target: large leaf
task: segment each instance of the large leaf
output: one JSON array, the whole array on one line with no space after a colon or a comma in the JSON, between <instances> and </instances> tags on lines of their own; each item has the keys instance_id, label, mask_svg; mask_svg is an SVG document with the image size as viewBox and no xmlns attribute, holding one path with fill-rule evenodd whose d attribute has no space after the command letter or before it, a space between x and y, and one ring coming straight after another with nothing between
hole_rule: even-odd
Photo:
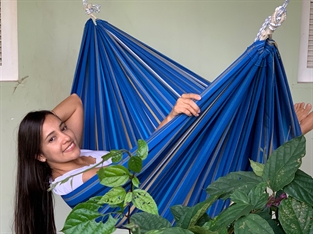
<instances>
[{"instance_id":1,"label":"large leaf","mask_svg":"<svg viewBox=\"0 0 313 234\"><path fill-rule=\"evenodd\" d=\"M140 233L145 233L152 230L157 230L163 228L167 228L171 227L171 225L169 221L165 219L158 215L148 213L144 212L140 212L142 213L137 213L133 215L132 215L130 219L132 223L134 223L139 226L140 229ZM135 230L131 232L134 234L138 234L139 232L138 230Z\"/></svg>"},{"instance_id":2,"label":"large leaf","mask_svg":"<svg viewBox=\"0 0 313 234\"><path fill-rule=\"evenodd\" d=\"M195 225L200 218L204 215L209 207L215 202L218 197L218 195L214 196L211 196L207 199L204 201L199 203L187 210L187 212L183 214L177 222L176 224L178 228L179 227L180 227L184 229L187 229L192 226L196 226Z\"/></svg>"},{"instance_id":3,"label":"large leaf","mask_svg":"<svg viewBox=\"0 0 313 234\"><path fill-rule=\"evenodd\" d=\"M289 195L295 198L300 201L307 203L312 206L313 206L313 179L311 176L300 170L297 170L294 180L284 188L284 191Z\"/></svg>"},{"instance_id":4,"label":"large leaf","mask_svg":"<svg viewBox=\"0 0 313 234\"><path fill-rule=\"evenodd\" d=\"M301 166L302 158L305 154L305 139L302 135L299 137L297 137L285 143L275 150L270 156L267 162L264 167L263 175L264 181L266 181L271 189L276 192L280 190L287 185L294 179L296 171Z\"/></svg>"},{"instance_id":5,"label":"large leaf","mask_svg":"<svg viewBox=\"0 0 313 234\"><path fill-rule=\"evenodd\" d=\"M299 234L297 233L309 234L313 233L313 211L312 207L305 203L297 201L296 199L289 197L288 198L288 199L283 200L280 205L278 210L278 214L279 220L283 228L286 233L292 233Z\"/></svg>"},{"instance_id":6,"label":"large leaf","mask_svg":"<svg viewBox=\"0 0 313 234\"><path fill-rule=\"evenodd\" d=\"M194 233L188 230L177 227L173 227L175 228L169 228L158 230L149 231L147 234L192 234Z\"/></svg>"},{"instance_id":7,"label":"large leaf","mask_svg":"<svg viewBox=\"0 0 313 234\"><path fill-rule=\"evenodd\" d=\"M226 209L214 219L216 219L216 230L229 225L241 217L244 216L248 215L252 210L253 209L253 205L242 203L238 203L232 205Z\"/></svg>"},{"instance_id":8,"label":"large leaf","mask_svg":"<svg viewBox=\"0 0 313 234\"><path fill-rule=\"evenodd\" d=\"M213 219L206 213L201 216L203 217L200 217L196 223L196 226L203 226L203 225Z\"/></svg>"},{"instance_id":9,"label":"large leaf","mask_svg":"<svg viewBox=\"0 0 313 234\"><path fill-rule=\"evenodd\" d=\"M202 226L202 227L206 227L205 228L214 232L217 232L219 234L228 234L228 231L226 226L221 226L217 227L216 222L217 224L217 220L215 219L211 219L211 220L207 222L203 225Z\"/></svg>"},{"instance_id":10,"label":"large leaf","mask_svg":"<svg viewBox=\"0 0 313 234\"><path fill-rule=\"evenodd\" d=\"M237 234L258 234L263 233L270 234L274 234L274 232L273 230L266 220L265 220L258 215L254 214L248 214L250 215L241 218L235 222L234 228L234 232Z\"/></svg>"},{"instance_id":11,"label":"large leaf","mask_svg":"<svg viewBox=\"0 0 313 234\"><path fill-rule=\"evenodd\" d=\"M254 213L258 215L262 218L267 221L270 226L273 230L275 234L285 234L285 233L282 228L279 224L278 220L274 219L271 213L270 208L266 208L261 211L259 211L256 213Z\"/></svg>"},{"instance_id":12,"label":"large leaf","mask_svg":"<svg viewBox=\"0 0 313 234\"><path fill-rule=\"evenodd\" d=\"M110 166L103 168L100 169L97 173L101 184L102 184L109 187L118 187L123 185L129 180L130 174L128 170L124 167L120 165L113 165L115 166Z\"/></svg>"},{"instance_id":13,"label":"large leaf","mask_svg":"<svg viewBox=\"0 0 313 234\"><path fill-rule=\"evenodd\" d=\"M263 182L259 184L250 191L248 195L250 202L254 207L253 208L254 210L259 209L263 209L265 206L268 200L269 195L266 191L266 189L267 187L265 182Z\"/></svg>"},{"instance_id":14,"label":"large leaf","mask_svg":"<svg viewBox=\"0 0 313 234\"><path fill-rule=\"evenodd\" d=\"M170 208L171 212L173 215L175 219L176 223L179 223L179 221L188 211L189 213L189 210L193 208L181 205L175 205L171 207Z\"/></svg>"},{"instance_id":15,"label":"large leaf","mask_svg":"<svg viewBox=\"0 0 313 234\"><path fill-rule=\"evenodd\" d=\"M158 214L158 209L156 204L154 200L150 194L147 191L139 189L135 189L133 192L132 201L135 207L143 211L153 214Z\"/></svg>"},{"instance_id":16,"label":"large leaf","mask_svg":"<svg viewBox=\"0 0 313 234\"><path fill-rule=\"evenodd\" d=\"M117 220L109 216L109 217L106 223L98 222L94 220L102 216L98 211L101 206L96 203L101 197L97 197L86 202L78 204L70 213L67 218L64 226L62 230L65 234L75 234L79 233L84 234L100 233L107 234L112 233L115 229L115 227Z\"/></svg>"},{"instance_id":17,"label":"large leaf","mask_svg":"<svg viewBox=\"0 0 313 234\"><path fill-rule=\"evenodd\" d=\"M197 226L193 226L188 229L194 233L201 234L221 234L221 232L217 231L213 231L208 228L209 227L203 226L205 227ZM224 233L227 234L227 233L228 232Z\"/></svg>"},{"instance_id":18,"label":"large leaf","mask_svg":"<svg viewBox=\"0 0 313 234\"><path fill-rule=\"evenodd\" d=\"M230 196L231 201L235 203L241 203L250 204L250 201L248 195L242 191L238 190L237 190L233 192Z\"/></svg>"},{"instance_id":19,"label":"large leaf","mask_svg":"<svg viewBox=\"0 0 313 234\"><path fill-rule=\"evenodd\" d=\"M196 224L203 215L206 214L207 211L210 206L217 200L218 196L217 195L215 196L211 196L202 202L199 203L192 207L193 211L189 213L191 213L193 214L192 218L190 221L189 227L192 226L196 225Z\"/></svg>"},{"instance_id":20,"label":"large leaf","mask_svg":"<svg viewBox=\"0 0 313 234\"><path fill-rule=\"evenodd\" d=\"M230 193L231 193L235 190L240 190L246 193L246 194L254 187L258 184L263 181L261 177L259 177L252 172L246 172L241 171L237 172L233 172L223 177L221 177L216 181L211 184L207 187L206 192L212 196L216 195L220 195L223 199L229 198Z\"/></svg>"},{"instance_id":21,"label":"large leaf","mask_svg":"<svg viewBox=\"0 0 313 234\"><path fill-rule=\"evenodd\" d=\"M114 205L119 204L123 202L124 202L125 196L126 196L126 192L124 188L120 187L117 187L113 188L105 194L102 197L98 203L101 204L105 204Z\"/></svg>"}]
</instances>

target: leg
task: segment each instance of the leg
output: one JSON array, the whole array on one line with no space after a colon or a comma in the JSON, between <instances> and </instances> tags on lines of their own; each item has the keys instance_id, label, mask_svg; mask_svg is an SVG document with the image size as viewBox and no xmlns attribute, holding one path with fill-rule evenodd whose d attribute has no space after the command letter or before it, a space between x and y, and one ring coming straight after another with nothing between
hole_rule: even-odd
<instances>
[{"instance_id":1,"label":"leg","mask_svg":"<svg viewBox=\"0 0 313 234\"><path fill-rule=\"evenodd\" d=\"M312 106L311 104L299 103L298 103L294 105L294 106L297 117L300 124L301 130L303 135L307 133L313 129L313 115Z\"/></svg>"}]
</instances>

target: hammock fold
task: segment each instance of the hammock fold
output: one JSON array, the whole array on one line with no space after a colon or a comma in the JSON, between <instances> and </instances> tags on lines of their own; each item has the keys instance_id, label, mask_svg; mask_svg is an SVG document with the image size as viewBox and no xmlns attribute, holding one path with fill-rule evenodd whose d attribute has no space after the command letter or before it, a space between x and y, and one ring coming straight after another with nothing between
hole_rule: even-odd
<instances>
[{"instance_id":1,"label":"hammock fold","mask_svg":"<svg viewBox=\"0 0 313 234\"><path fill-rule=\"evenodd\" d=\"M203 200L209 195L204 192L207 186L220 177L234 171L250 169L249 159L259 162L265 162L268 155L279 146L294 137L302 134L294 110L287 79L279 52L273 40L256 41L231 65L211 83L184 67L105 21L97 20L97 26L90 19L86 24L72 90L82 98L85 110L85 120L83 148L108 150L125 148L135 152L138 138L148 141L149 151L148 158L144 161L143 170L138 176L141 182L141 188L147 190L157 202L160 214L169 219L173 219L168 207L179 204L191 206ZM197 102L201 110L200 117L191 117L180 115L158 131L154 131L159 123L170 111L181 93L199 93L203 98ZM99 179L95 176L68 195L61 196L72 207L94 196L101 195L111 189L99 184ZM217 215L227 203L220 201L208 211L211 216ZM101 212L109 212L109 208L105 205ZM127 166L127 157L120 163Z\"/></svg>"}]
</instances>

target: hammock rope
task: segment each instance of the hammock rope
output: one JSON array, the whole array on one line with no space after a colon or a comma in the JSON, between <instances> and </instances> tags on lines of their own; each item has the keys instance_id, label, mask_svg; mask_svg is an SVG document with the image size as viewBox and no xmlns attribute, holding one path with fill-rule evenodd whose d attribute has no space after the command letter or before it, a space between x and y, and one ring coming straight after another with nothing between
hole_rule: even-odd
<instances>
[{"instance_id":1,"label":"hammock rope","mask_svg":"<svg viewBox=\"0 0 313 234\"><path fill-rule=\"evenodd\" d=\"M285 0L284 4L281 6L277 7L272 15L267 17L261 27L255 39L255 41L260 40L264 40L271 37L273 33L286 19L287 9L286 11L287 6L290 1L291 0Z\"/></svg>"}]
</instances>

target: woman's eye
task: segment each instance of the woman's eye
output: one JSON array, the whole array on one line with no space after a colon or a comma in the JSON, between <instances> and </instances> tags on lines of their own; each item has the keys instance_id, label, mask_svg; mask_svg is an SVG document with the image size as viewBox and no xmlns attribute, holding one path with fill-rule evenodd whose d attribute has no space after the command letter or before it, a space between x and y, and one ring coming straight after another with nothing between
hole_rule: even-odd
<instances>
[{"instance_id":1,"label":"woman's eye","mask_svg":"<svg viewBox=\"0 0 313 234\"><path fill-rule=\"evenodd\" d=\"M62 129L62 131L67 130L67 126L63 126Z\"/></svg>"},{"instance_id":2,"label":"woman's eye","mask_svg":"<svg viewBox=\"0 0 313 234\"><path fill-rule=\"evenodd\" d=\"M49 140L49 142L50 142L54 141L55 137L51 137Z\"/></svg>"}]
</instances>

